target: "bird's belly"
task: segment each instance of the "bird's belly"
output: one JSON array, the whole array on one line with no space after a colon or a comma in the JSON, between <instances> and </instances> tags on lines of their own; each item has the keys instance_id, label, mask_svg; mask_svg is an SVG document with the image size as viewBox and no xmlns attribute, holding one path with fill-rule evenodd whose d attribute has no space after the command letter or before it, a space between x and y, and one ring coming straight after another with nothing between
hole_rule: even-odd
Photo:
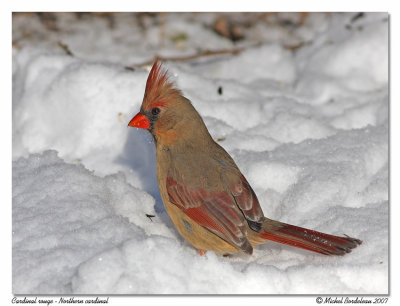
<instances>
[{"instance_id":1,"label":"bird's belly","mask_svg":"<svg viewBox=\"0 0 400 306\"><path fill-rule=\"evenodd\" d=\"M184 214L181 209L174 204L168 201L164 201L165 206L168 214L171 220L178 231L183 237L187 241L198 250L205 250L203 251L211 250L219 254L229 254L238 252L240 250L235 247L208 230L203 227Z\"/></svg>"}]
</instances>

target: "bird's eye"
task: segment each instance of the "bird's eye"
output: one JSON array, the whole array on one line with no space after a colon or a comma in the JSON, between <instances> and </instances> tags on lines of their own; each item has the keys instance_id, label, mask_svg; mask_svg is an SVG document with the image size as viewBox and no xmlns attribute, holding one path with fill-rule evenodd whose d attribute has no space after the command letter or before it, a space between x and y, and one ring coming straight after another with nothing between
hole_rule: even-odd
<instances>
[{"instance_id":1,"label":"bird's eye","mask_svg":"<svg viewBox=\"0 0 400 306\"><path fill-rule=\"evenodd\" d=\"M160 109L157 107L154 108L153 107L151 111L152 115L156 116L157 115L160 113Z\"/></svg>"}]
</instances>

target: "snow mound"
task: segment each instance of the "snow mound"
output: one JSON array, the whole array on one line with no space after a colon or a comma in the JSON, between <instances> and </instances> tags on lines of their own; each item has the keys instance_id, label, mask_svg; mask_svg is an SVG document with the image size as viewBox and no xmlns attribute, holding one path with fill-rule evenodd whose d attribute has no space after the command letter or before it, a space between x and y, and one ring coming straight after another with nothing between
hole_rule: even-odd
<instances>
[{"instance_id":1,"label":"snow mound","mask_svg":"<svg viewBox=\"0 0 400 306\"><path fill-rule=\"evenodd\" d=\"M147 234L165 231L163 223L149 220L145 214L154 215L154 199L146 193L127 184L123 175L118 174L100 178L95 176L81 165L67 164L58 157L55 151L46 151L42 154L34 154L13 163L13 291L20 294L39 293L55 294L71 292L71 280L79 265L97 254L116 246L133 236L143 239ZM151 222L152 226L146 229L146 222Z\"/></svg>"},{"instance_id":2,"label":"snow mound","mask_svg":"<svg viewBox=\"0 0 400 306\"><path fill-rule=\"evenodd\" d=\"M387 177L378 169L369 175L380 181L382 198L376 198L362 210L338 205L333 206L321 205L320 209L309 205L317 203L320 190L310 188L306 183L316 184L323 176L315 177L305 176L296 183L294 190L285 192L286 186L293 182L299 167L288 166L294 163L290 159L284 164L274 163L260 170L276 171L282 176L276 185L289 199L284 210L292 221L339 234L348 233L365 240L364 244L346 257L331 258L271 243L257 248L254 255L231 258L219 258L211 252L202 257L177 235L171 224L167 222L165 213L157 214L154 210L154 199L146 193L129 185L122 174L112 175L101 178L79 165L67 164L58 157L54 151L47 151L40 155L34 154L13 162L13 240L14 292L22 294L35 293L59 294L160 293L238 293L276 293L327 292L334 293L369 292L382 293L385 274L381 271L388 265L383 250L388 247L378 237L385 229L384 223L387 218L387 202L384 198ZM297 286L290 286L299 279L300 275L321 275L311 282ZM352 281L364 273L375 275L376 283ZM249 177L256 179L265 175L254 170ZM267 205L268 216L277 215ZM302 163L311 161L305 156L299 156ZM313 220L307 219L307 208L313 216ZM310 204L303 201L306 197L314 199ZM381 128L372 134L385 133ZM303 198L296 194L302 188ZM150 220L145 214L157 216ZM341 269L334 269L340 262ZM261 195L260 202L266 203ZM321 145L321 151L328 149ZM381 213L371 214L373 210ZM324 151L319 157L326 156ZM330 194L327 190L321 194ZM289 152L289 157L296 152ZM275 281L267 281L272 277Z\"/></svg>"}]
</instances>

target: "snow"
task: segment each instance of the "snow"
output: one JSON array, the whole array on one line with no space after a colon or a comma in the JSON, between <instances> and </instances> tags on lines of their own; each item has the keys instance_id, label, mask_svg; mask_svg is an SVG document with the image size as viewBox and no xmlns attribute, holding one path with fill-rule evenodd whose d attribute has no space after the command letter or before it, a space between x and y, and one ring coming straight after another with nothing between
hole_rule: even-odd
<instances>
[{"instance_id":1,"label":"snow","mask_svg":"<svg viewBox=\"0 0 400 306\"><path fill-rule=\"evenodd\" d=\"M13 15L13 182L13 239L13 294L113 294L180 293L334 294L388 294L388 32L387 13L367 13L353 21L354 13L310 14L303 25L291 29L262 22L244 30L247 38L236 43L221 37L209 29L215 14L166 14L165 39L160 38L157 17L144 16L145 32L131 14L122 13L110 27L106 18L84 16L79 19L73 14L57 14L59 31L47 30L34 14ZM210 57L194 61L165 63L177 85L190 100L202 116L212 135L231 154L257 194L265 215L270 218L336 235L346 234L363 240L363 244L344 257L328 257L270 242L256 248L252 256L219 257L210 251L203 257L178 235L167 215L160 198L156 178L154 145L147 131L127 128L127 124L140 107L148 70L135 66L134 71L124 67L149 60L155 54L166 56L187 56L199 49L226 49L246 46L241 54ZM69 56L57 44L58 40L66 44L75 56ZM299 44L299 48L291 52L286 46ZM297 20L298 14L286 14L289 19ZM175 37L187 37L178 44ZM234 18L249 18L244 14ZM270 15L270 21L280 16Z\"/></svg>"}]
</instances>

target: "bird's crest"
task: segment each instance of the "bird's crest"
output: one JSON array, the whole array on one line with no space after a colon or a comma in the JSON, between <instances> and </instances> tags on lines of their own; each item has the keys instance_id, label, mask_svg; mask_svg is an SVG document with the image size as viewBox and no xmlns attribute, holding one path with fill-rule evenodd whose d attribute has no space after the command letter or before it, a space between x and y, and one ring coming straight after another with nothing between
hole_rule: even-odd
<instances>
[{"instance_id":1,"label":"bird's crest","mask_svg":"<svg viewBox=\"0 0 400 306\"><path fill-rule=\"evenodd\" d=\"M168 71L162 67L162 65L157 58L153 65L147 80L145 92L142 106L145 110L165 105L172 100L180 96L181 92L175 87L174 83L169 80Z\"/></svg>"}]
</instances>

